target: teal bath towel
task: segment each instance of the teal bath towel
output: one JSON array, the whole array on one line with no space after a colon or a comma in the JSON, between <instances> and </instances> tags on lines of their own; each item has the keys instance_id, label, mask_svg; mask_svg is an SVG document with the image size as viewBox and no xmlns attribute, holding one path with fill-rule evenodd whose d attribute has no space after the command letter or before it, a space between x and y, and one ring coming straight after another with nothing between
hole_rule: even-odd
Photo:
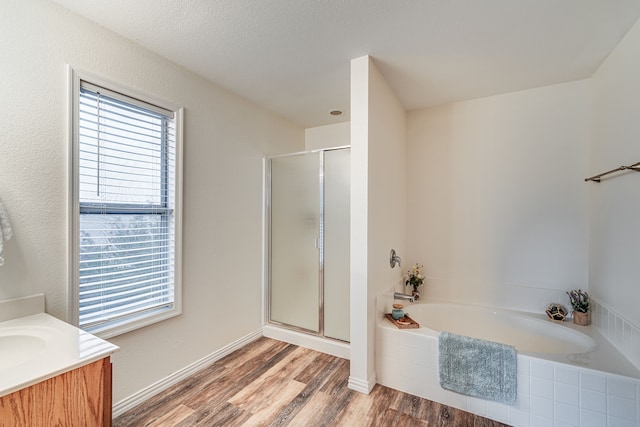
<instances>
[{"instance_id":1,"label":"teal bath towel","mask_svg":"<svg viewBox=\"0 0 640 427\"><path fill-rule=\"evenodd\" d=\"M517 361L515 347L470 337L462 336L447 332L441 332L439 338L439 364L440 384L445 389L466 395L509 404L515 403L517 395Z\"/></svg>"}]
</instances>

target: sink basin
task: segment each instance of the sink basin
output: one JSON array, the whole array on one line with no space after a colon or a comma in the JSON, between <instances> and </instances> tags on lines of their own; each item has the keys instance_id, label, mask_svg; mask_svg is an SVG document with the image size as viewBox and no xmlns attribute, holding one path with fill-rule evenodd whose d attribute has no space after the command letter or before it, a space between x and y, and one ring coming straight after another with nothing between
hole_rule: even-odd
<instances>
[{"instance_id":1,"label":"sink basin","mask_svg":"<svg viewBox=\"0 0 640 427\"><path fill-rule=\"evenodd\" d=\"M0 321L0 397L1 397L101 359L113 353L118 347L45 313L40 312Z\"/></svg>"},{"instance_id":2,"label":"sink basin","mask_svg":"<svg viewBox=\"0 0 640 427\"><path fill-rule=\"evenodd\" d=\"M32 325L19 326L0 327L0 372L5 373L12 368L37 359L47 348L54 340L55 334L55 330L48 326Z\"/></svg>"},{"instance_id":3,"label":"sink basin","mask_svg":"<svg viewBox=\"0 0 640 427\"><path fill-rule=\"evenodd\" d=\"M0 336L0 365L5 369L14 367L24 363L36 357L46 347L46 341L42 337L28 334L17 334L13 335L6 335Z\"/></svg>"}]
</instances>

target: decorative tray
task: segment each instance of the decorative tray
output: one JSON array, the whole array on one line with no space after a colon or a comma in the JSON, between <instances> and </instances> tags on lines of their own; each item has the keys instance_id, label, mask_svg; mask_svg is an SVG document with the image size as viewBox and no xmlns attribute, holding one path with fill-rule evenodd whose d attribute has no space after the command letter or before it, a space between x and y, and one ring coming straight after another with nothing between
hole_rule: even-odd
<instances>
[{"instance_id":1,"label":"decorative tray","mask_svg":"<svg viewBox=\"0 0 640 427\"><path fill-rule=\"evenodd\" d=\"M398 320L394 319L390 313L386 313L385 315L388 320L400 329L408 329L419 328L419 324L407 315L398 319Z\"/></svg>"}]
</instances>

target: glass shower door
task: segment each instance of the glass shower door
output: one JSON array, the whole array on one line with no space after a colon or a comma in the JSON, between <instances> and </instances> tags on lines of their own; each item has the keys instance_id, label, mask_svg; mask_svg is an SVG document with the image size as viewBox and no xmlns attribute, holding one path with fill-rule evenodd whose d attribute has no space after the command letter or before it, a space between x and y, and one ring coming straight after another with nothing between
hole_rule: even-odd
<instances>
[{"instance_id":1,"label":"glass shower door","mask_svg":"<svg viewBox=\"0 0 640 427\"><path fill-rule=\"evenodd\" d=\"M320 331L320 254L319 250L320 232L320 193L319 178L320 152L271 158L271 191L270 270L270 321L293 326L317 333Z\"/></svg>"}]
</instances>

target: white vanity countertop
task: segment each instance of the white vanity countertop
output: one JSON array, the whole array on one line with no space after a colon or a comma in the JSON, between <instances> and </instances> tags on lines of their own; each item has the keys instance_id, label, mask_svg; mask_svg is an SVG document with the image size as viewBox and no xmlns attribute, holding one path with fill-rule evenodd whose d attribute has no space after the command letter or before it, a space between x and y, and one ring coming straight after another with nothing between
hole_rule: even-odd
<instances>
[{"instance_id":1,"label":"white vanity countertop","mask_svg":"<svg viewBox=\"0 0 640 427\"><path fill-rule=\"evenodd\" d=\"M117 346L88 333L45 313L37 313L0 322L0 397L104 358L118 350Z\"/></svg>"}]
</instances>

